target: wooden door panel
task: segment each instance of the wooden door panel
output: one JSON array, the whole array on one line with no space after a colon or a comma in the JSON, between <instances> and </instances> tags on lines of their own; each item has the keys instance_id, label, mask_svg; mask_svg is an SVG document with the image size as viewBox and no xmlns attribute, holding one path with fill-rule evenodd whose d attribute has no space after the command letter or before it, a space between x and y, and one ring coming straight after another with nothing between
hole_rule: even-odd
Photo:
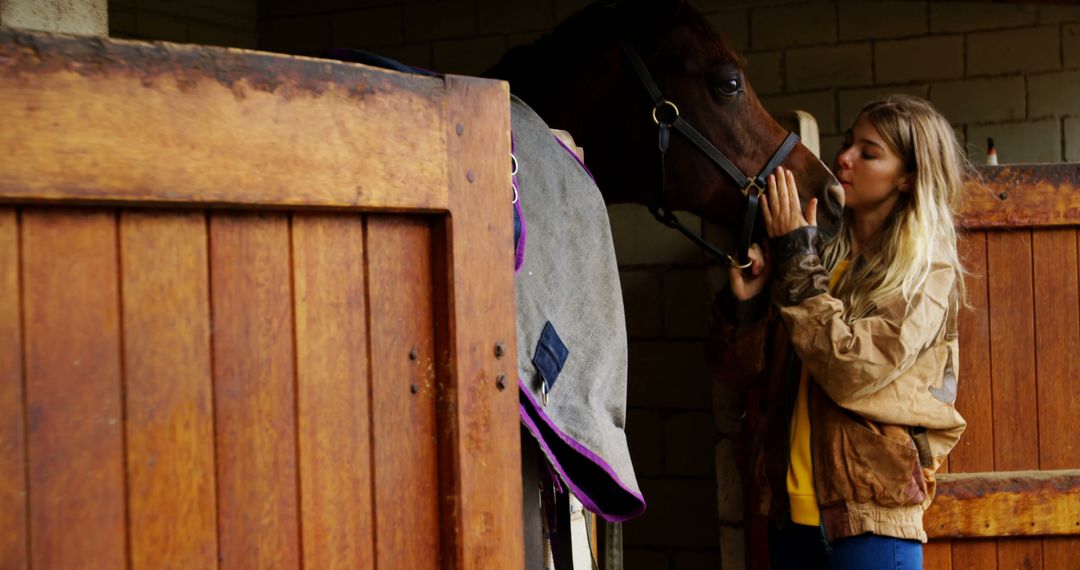
<instances>
[{"instance_id":1,"label":"wooden door panel","mask_svg":"<svg viewBox=\"0 0 1080 570\"><path fill-rule=\"evenodd\" d=\"M25 209L21 217L22 283L24 296L26 401L29 415L27 425L31 560L33 568L122 568L126 566L123 420L117 270L116 214L113 210Z\"/></svg>"},{"instance_id":2,"label":"wooden door panel","mask_svg":"<svg viewBox=\"0 0 1080 570\"><path fill-rule=\"evenodd\" d=\"M210 321L206 214L199 212L161 212L127 211L120 214L120 252L123 323L128 485L132 569L214 568L217 558L213 404L210 344Z\"/></svg>"},{"instance_id":3,"label":"wooden door panel","mask_svg":"<svg viewBox=\"0 0 1080 570\"><path fill-rule=\"evenodd\" d=\"M297 401L304 567L312 570L374 567L371 470L371 427L365 263L362 218L358 215L293 214L292 237L297 363Z\"/></svg>"},{"instance_id":4,"label":"wooden door panel","mask_svg":"<svg viewBox=\"0 0 1080 570\"><path fill-rule=\"evenodd\" d=\"M26 516L25 440L23 399L22 332L21 299L19 288L19 231L17 214L15 208L0 208L0 568L20 570L28 567Z\"/></svg>"},{"instance_id":5,"label":"wooden door panel","mask_svg":"<svg viewBox=\"0 0 1080 570\"><path fill-rule=\"evenodd\" d=\"M956 406L968 423L968 427L957 446L950 454L949 465L951 473L993 471L993 448L994 426L992 419L992 390L990 368L990 330L987 263L987 239L985 231L971 231L961 239L959 246L961 257L969 274L965 281L970 307L961 311L958 324L960 343L960 360L959 387ZM997 552L993 541L978 540L946 541L952 545L950 558L953 568L996 568ZM935 530L929 525L927 531L931 533Z\"/></svg>"},{"instance_id":6,"label":"wooden door panel","mask_svg":"<svg viewBox=\"0 0 1080 570\"><path fill-rule=\"evenodd\" d=\"M1080 358L1076 352L1080 345L1080 307L1076 300L1080 298L1077 230L1070 228L1033 231L1034 296L1036 331L1036 362L1038 373L1039 466L1040 470L1073 469L1080 467L1080 442L1076 432L1076 422L1080 414L1080 399L1076 383L1080 378ZM1044 538L1042 550L1045 568L1064 568L1080 559L1080 538ZM1080 525L1080 510L1073 516ZM1074 532L1080 533L1080 527L1074 526Z\"/></svg>"},{"instance_id":7,"label":"wooden door panel","mask_svg":"<svg viewBox=\"0 0 1080 570\"><path fill-rule=\"evenodd\" d=\"M990 232L987 237L988 285L992 355L991 371L993 399L994 445L994 471L1015 471L1038 468L1038 446L1032 444L1038 435L1038 419L1035 358L1033 288L1032 279L1032 232L1027 230ZM1038 540L1022 539L1001 539L998 543L998 564L1002 567L1042 568L1041 544Z\"/></svg>"},{"instance_id":8,"label":"wooden door panel","mask_svg":"<svg viewBox=\"0 0 1080 570\"><path fill-rule=\"evenodd\" d=\"M221 568L299 568L300 558L298 518L294 355L288 217L283 214L212 213L210 219L210 265L213 324L213 350L220 562Z\"/></svg>"},{"instance_id":9,"label":"wooden door panel","mask_svg":"<svg viewBox=\"0 0 1080 570\"><path fill-rule=\"evenodd\" d=\"M431 230L426 220L400 217L369 216L366 225L366 239L371 323L380 323L378 334L371 335L373 444L377 567L423 569L439 567L439 513L435 398L437 394L432 295Z\"/></svg>"},{"instance_id":10,"label":"wooden door panel","mask_svg":"<svg viewBox=\"0 0 1080 570\"><path fill-rule=\"evenodd\" d=\"M16 102L0 137L9 152L0 157L0 271L0 430L0 565L6 568L298 567L513 568L521 564L517 396L513 381L514 346L512 257L493 254L513 236L508 207L509 95L505 82L454 76L422 77L348 64L200 46L169 45L0 29L0 100ZM366 214L375 215L367 237Z\"/></svg>"}]
</instances>

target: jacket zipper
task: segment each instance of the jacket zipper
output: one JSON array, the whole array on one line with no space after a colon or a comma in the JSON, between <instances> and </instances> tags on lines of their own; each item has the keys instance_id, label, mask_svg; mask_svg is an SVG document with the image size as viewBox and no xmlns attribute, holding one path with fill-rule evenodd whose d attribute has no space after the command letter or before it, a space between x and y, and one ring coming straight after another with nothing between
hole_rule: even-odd
<instances>
[{"instance_id":1,"label":"jacket zipper","mask_svg":"<svg viewBox=\"0 0 1080 570\"><path fill-rule=\"evenodd\" d=\"M811 475L812 486L815 492L815 502L817 503L819 514L819 527L822 543L827 556L832 554L832 550L831 545L828 539L824 524L823 510L817 495L816 482L816 471L814 467L814 453L813 448L814 444L813 435L813 414L810 400L811 396L811 385L808 383L812 381L808 374L807 381L807 409L809 429L810 447Z\"/></svg>"}]
</instances>

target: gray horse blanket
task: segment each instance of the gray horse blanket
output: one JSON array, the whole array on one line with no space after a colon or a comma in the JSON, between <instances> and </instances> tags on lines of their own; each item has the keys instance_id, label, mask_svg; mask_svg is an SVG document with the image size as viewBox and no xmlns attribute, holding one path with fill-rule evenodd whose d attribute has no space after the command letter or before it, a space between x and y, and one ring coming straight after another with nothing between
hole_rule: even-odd
<instances>
[{"instance_id":1,"label":"gray horse blanket","mask_svg":"<svg viewBox=\"0 0 1080 570\"><path fill-rule=\"evenodd\" d=\"M627 343L621 290L606 206L590 173L574 154L552 135L549 128L535 112L517 98L511 98L511 114L514 152L518 167L514 181L518 199L516 303L521 420L556 473L588 509L611 521L627 520L642 514L646 506L635 476L625 436L627 368Z\"/></svg>"}]
</instances>

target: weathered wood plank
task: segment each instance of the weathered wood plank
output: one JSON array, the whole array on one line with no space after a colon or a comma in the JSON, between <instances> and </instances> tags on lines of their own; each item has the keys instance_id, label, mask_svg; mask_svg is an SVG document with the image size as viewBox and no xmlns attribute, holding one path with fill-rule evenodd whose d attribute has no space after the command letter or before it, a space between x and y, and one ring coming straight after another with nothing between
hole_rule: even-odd
<instances>
[{"instance_id":1,"label":"weathered wood plank","mask_svg":"<svg viewBox=\"0 0 1080 570\"><path fill-rule=\"evenodd\" d=\"M524 558L521 504L519 426L514 322L505 316L514 314L512 256L491 255L513 241L512 218L501 213L507 208L510 179L502 158L509 150L509 112L505 85L450 75L447 79L450 217L438 233L444 250L435 256L440 264L436 281L447 289L437 297L449 300L436 309L440 326L440 381L445 398L440 401L440 462L443 466L443 553L445 563L461 570L522 567ZM495 343L503 343L504 357L495 356ZM501 375L505 389L498 387Z\"/></svg>"},{"instance_id":2,"label":"weathered wood plank","mask_svg":"<svg viewBox=\"0 0 1080 570\"><path fill-rule=\"evenodd\" d=\"M994 434L994 471L1038 469L1038 446L1031 443L1038 433L1036 390L1032 385L1036 378L1033 301L1031 231L1022 230L1009 232L987 232L988 279L991 343L991 364ZM1041 545L1038 541L998 539L998 565L1007 568L1019 567L1042 568Z\"/></svg>"},{"instance_id":3,"label":"weathered wood plank","mask_svg":"<svg viewBox=\"0 0 1080 570\"><path fill-rule=\"evenodd\" d=\"M948 540L933 540L923 546L924 561L923 566L924 570L952 570L952 543Z\"/></svg>"},{"instance_id":4,"label":"weathered wood plank","mask_svg":"<svg viewBox=\"0 0 1080 570\"><path fill-rule=\"evenodd\" d=\"M959 387L956 406L968 423L968 428L950 455L949 464L951 473L993 471L993 442L994 432L990 362L990 332L987 263L987 237L985 231L968 231L962 237L958 245L963 262L969 273L965 280L970 308L961 309L958 325L960 341L960 356ZM954 567L959 569L976 568L995 568L997 563L997 551L993 541L952 541L951 561Z\"/></svg>"},{"instance_id":5,"label":"weathered wood plank","mask_svg":"<svg viewBox=\"0 0 1080 570\"><path fill-rule=\"evenodd\" d=\"M446 210L446 137L441 100L445 88L441 79L397 73L353 64L213 47L75 37L5 28L0 29L0 100L4 101L4 124L0 138L0 201L122 201L150 203Z\"/></svg>"},{"instance_id":6,"label":"weathered wood plank","mask_svg":"<svg viewBox=\"0 0 1080 570\"><path fill-rule=\"evenodd\" d=\"M22 216L22 278L24 303L26 398L28 409L28 442L31 567L36 568L126 568L124 450L116 223L114 211L87 210L77 211L24 209Z\"/></svg>"},{"instance_id":7,"label":"weathered wood plank","mask_svg":"<svg viewBox=\"0 0 1080 570\"><path fill-rule=\"evenodd\" d=\"M298 513L292 305L288 218L282 214L213 214L210 219L210 259L218 496L219 552L221 568L241 568L296 569L300 563Z\"/></svg>"},{"instance_id":8,"label":"weathered wood plank","mask_svg":"<svg viewBox=\"0 0 1080 570\"><path fill-rule=\"evenodd\" d=\"M372 517L368 339L362 217L313 214L294 214L292 224L297 364L297 399L304 568L314 569L375 568Z\"/></svg>"},{"instance_id":9,"label":"weathered wood plank","mask_svg":"<svg viewBox=\"0 0 1080 570\"><path fill-rule=\"evenodd\" d=\"M992 400L990 360L990 323L987 264L987 236L985 231L971 231L964 233L958 244L961 259L968 273L965 279L969 307L961 308L958 320L958 332L960 339L959 387L956 406L969 425L960 441L950 454L949 463L951 473L993 471L993 448L994 426L992 419Z\"/></svg>"},{"instance_id":10,"label":"weathered wood plank","mask_svg":"<svg viewBox=\"0 0 1080 570\"><path fill-rule=\"evenodd\" d=\"M440 566L439 537L439 473L435 404L439 393L436 385L431 254L431 233L428 220L402 217L368 216L366 228L368 269L370 329L379 333L371 335L371 363L373 442L377 567L436 568Z\"/></svg>"},{"instance_id":11,"label":"weathered wood plank","mask_svg":"<svg viewBox=\"0 0 1080 570\"><path fill-rule=\"evenodd\" d=\"M1038 373L1039 444L1039 466L1043 470L1080 468L1080 444L1076 432L1076 418L1080 417L1080 399L1077 381L1080 377L1080 359L1076 356L1080 345L1080 296L1077 233L1075 228L1033 231L1036 339L1036 361ZM1080 537L1043 539L1044 567L1049 568L1066 568L1080 558ZM1080 534L1080 524L1073 527L1073 534ZM1075 512L1080 517L1080 507Z\"/></svg>"},{"instance_id":12,"label":"weathered wood plank","mask_svg":"<svg viewBox=\"0 0 1080 570\"><path fill-rule=\"evenodd\" d=\"M212 568L217 564L213 404L210 346L210 323L206 218L203 212L127 212L121 212L120 238L123 314L130 550L133 569Z\"/></svg>"},{"instance_id":13,"label":"weathered wood plank","mask_svg":"<svg viewBox=\"0 0 1080 570\"><path fill-rule=\"evenodd\" d=\"M977 176L968 181L960 207L958 222L962 227L987 229L991 228L1008 229L1027 227L1072 226L1080 225L1080 164L1021 164L1023 165L987 166L977 168Z\"/></svg>"},{"instance_id":14,"label":"weathered wood plank","mask_svg":"<svg viewBox=\"0 0 1080 570\"><path fill-rule=\"evenodd\" d=\"M28 549L25 463L26 459L24 423L26 418L24 409L21 316L21 296L19 288L19 231L16 211L11 208L0 208L0 568L19 570L29 567Z\"/></svg>"},{"instance_id":15,"label":"weathered wood plank","mask_svg":"<svg viewBox=\"0 0 1080 570\"><path fill-rule=\"evenodd\" d=\"M932 508L927 512L924 520L928 534L937 537L991 537L1059 535L1076 534L1080 524L1080 469L1067 470L971 473L942 475L939 480L938 493Z\"/></svg>"}]
</instances>

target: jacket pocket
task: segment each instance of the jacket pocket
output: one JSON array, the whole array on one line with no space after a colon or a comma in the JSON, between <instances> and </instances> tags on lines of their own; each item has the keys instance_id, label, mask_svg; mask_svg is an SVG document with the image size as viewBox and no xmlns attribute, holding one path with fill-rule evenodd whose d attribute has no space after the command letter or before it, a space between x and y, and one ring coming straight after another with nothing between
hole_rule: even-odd
<instances>
[{"instance_id":1,"label":"jacket pocket","mask_svg":"<svg viewBox=\"0 0 1080 570\"><path fill-rule=\"evenodd\" d=\"M835 424L828 431L823 452L814 459L822 462L820 468L815 470L824 496L820 498L823 504L840 501L871 502L884 507L897 507L923 503L926 497L926 483L918 459L918 453L912 445L905 429L899 426L881 426L882 434L836 409L830 414Z\"/></svg>"}]
</instances>

